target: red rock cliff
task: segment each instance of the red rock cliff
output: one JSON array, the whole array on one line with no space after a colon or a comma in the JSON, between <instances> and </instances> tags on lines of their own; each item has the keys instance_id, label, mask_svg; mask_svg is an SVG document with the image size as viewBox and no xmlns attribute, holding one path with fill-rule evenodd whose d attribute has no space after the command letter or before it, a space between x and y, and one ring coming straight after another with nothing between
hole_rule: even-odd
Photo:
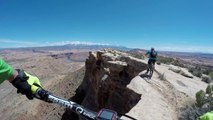
<instances>
[{"instance_id":1,"label":"red rock cliff","mask_svg":"<svg viewBox=\"0 0 213 120\"><path fill-rule=\"evenodd\" d=\"M113 50L101 50L103 51L94 52L90 52L89 55L88 59L86 61L86 70L83 82L82 83L77 90L77 94L81 97L80 101L82 105L89 108L89 109L97 111L102 108L108 108L119 112L120 113L124 113L128 112L131 108L137 104L137 103L141 98L141 94L136 93L136 92L131 90L126 87L135 76L140 72L146 69L146 64L139 59L138 59L131 57L124 53Z\"/></svg>"}]
</instances>

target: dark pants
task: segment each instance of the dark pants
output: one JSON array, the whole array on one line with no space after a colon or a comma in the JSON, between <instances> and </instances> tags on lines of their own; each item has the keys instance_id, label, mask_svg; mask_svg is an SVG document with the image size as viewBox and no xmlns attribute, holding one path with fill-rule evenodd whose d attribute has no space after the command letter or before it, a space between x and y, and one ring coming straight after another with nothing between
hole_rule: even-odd
<instances>
[{"instance_id":1,"label":"dark pants","mask_svg":"<svg viewBox=\"0 0 213 120\"><path fill-rule=\"evenodd\" d=\"M155 65L156 60L150 59L148 61L148 68L146 73L150 72L149 71L149 66L151 66L151 64Z\"/></svg>"},{"instance_id":2,"label":"dark pants","mask_svg":"<svg viewBox=\"0 0 213 120\"><path fill-rule=\"evenodd\" d=\"M156 61L157 60L149 59L148 62L149 66L152 62L154 66Z\"/></svg>"}]
</instances>

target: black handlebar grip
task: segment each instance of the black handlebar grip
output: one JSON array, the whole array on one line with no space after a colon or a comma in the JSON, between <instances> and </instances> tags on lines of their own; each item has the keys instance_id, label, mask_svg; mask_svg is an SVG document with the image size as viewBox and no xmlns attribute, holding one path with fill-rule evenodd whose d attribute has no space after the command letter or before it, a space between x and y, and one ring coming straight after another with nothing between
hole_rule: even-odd
<instances>
[{"instance_id":1,"label":"black handlebar grip","mask_svg":"<svg viewBox=\"0 0 213 120\"><path fill-rule=\"evenodd\" d=\"M52 102L48 99L48 96L52 94L53 93L51 93L48 91L41 88L39 88L36 92L34 96L39 99L50 103Z\"/></svg>"}]
</instances>

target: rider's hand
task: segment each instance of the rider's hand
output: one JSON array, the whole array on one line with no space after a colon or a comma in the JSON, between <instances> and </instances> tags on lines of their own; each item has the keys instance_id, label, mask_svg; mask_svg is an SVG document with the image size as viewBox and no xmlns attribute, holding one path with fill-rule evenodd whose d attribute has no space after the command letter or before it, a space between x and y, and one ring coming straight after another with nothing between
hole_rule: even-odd
<instances>
[{"instance_id":1,"label":"rider's hand","mask_svg":"<svg viewBox=\"0 0 213 120\"><path fill-rule=\"evenodd\" d=\"M20 93L26 95L27 98L31 100L31 98L32 100L34 96L33 95L40 86L41 88L41 86L40 82L38 78L29 74L22 70L17 70L18 72L18 74L16 78L12 81L11 82L13 85L14 86L17 88L17 93Z\"/></svg>"}]
</instances>

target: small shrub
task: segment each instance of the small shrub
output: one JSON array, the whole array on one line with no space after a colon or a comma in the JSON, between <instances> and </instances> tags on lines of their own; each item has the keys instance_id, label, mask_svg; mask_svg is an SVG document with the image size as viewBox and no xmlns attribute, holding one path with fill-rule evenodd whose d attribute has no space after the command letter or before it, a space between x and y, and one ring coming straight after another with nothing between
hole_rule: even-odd
<instances>
[{"instance_id":1,"label":"small shrub","mask_svg":"<svg viewBox=\"0 0 213 120\"><path fill-rule=\"evenodd\" d=\"M213 89L212 85L208 85L206 89L206 94L211 94Z\"/></svg>"},{"instance_id":2,"label":"small shrub","mask_svg":"<svg viewBox=\"0 0 213 120\"><path fill-rule=\"evenodd\" d=\"M202 74L202 72L198 70L196 70L192 72L193 75L197 77L201 78Z\"/></svg>"},{"instance_id":3,"label":"small shrub","mask_svg":"<svg viewBox=\"0 0 213 120\"><path fill-rule=\"evenodd\" d=\"M211 70L207 68L202 68L197 66L195 67L188 67L188 71L193 74L193 75L198 77L201 78L202 76L202 74L208 75L212 78L210 79L213 79L213 71L211 71Z\"/></svg>"},{"instance_id":4,"label":"small shrub","mask_svg":"<svg viewBox=\"0 0 213 120\"><path fill-rule=\"evenodd\" d=\"M207 82L205 83L210 83L212 81L210 77L206 76L202 76L202 81Z\"/></svg>"},{"instance_id":5,"label":"small shrub","mask_svg":"<svg viewBox=\"0 0 213 120\"><path fill-rule=\"evenodd\" d=\"M201 71L201 67L200 66L196 66L195 69Z\"/></svg>"},{"instance_id":6,"label":"small shrub","mask_svg":"<svg viewBox=\"0 0 213 120\"><path fill-rule=\"evenodd\" d=\"M155 62L158 64L156 65L161 65L161 63L159 62Z\"/></svg>"},{"instance_id":7,"label":"small shrub","mask_svg":"<svg viewBox=\"0 0 213 120\"><path fill-rule=\"evenodd\" d=\"M194 104L187 106L186 107L181 113L180 117L178 118L181 120L197 120L197 118L205 113L213 110L213 96L212 98L213 85L208 85L206 89L206 93L202 90L198 91L196 94L196 102L195 106Z\"/></svg>"},{"instance_id":8,"label":"small shrub","mask_svg":"<svg viewBox=\"0 0 213 120\"><path fill-rule=\"evenodd\" d=\"M166 81L166 78L164 73L162 74L160 74L159 77L160 80Z\"/></svg>"},{"instance_id":9,"label":"small shrub","mask_svg":"<svg viewBox=\"0 0 213 120\"><path fill-rule=\"evenodd\" d=\"M213 81L213 72L212 70L209 74L209 75Z\"/></svg>"},{"instance_id":10,"label":"small shrub","mask_svg":"<svg viewBox=\"0 0 213 120\"><path fill-rule=\"evenodd\" d=\"M185 67L184 63L183 65L179 60L174 60L173 63L173 65L181 67Z\"/></svg>"},{"instance_id":11,"label":"small shrub","mask_svg":"<svg viewBox=\"0 0 213 120\"><path fill-rule=\"evenodd\" d=\"M192 72L195 71L195 68L191 67L189 67L188 70L190 73L194 73Z\"/></svg>"},{"instance_id":12,"label":"small shrub","mask_svg":"<svg viewBox=\"0 0 213 120\"><path fill-rule=\"evenodd\" d=\"M198 107L202 107L204 105L205 101L205 92L202 90L200 90L200 91L196 93L196 99L197 105Z\"/></svg>"},{"instance_id":13,"label":"small shrub","mask_svg":"<svg viewBox=\"0 0 213 120\"><path fill-rule=\"evenodd\" d=\"M133 54L134 53L130 54L131 56L139 59L143 59L144 61L145 57L143 54L141 54L137 53Z\"/></svg>"},{"instance_id":14,"label":"small shrub","mask_svg":"<svg viewBox=\"0 0 213 120\"><path fill-rule=\"evenodd\" d=\"M202 73L206 75L209 75L210 74L210 70L206 69L202 70Z\"/></svg>"},{"instance_id":15,"label":"small shrub","mask_svg":"<svg viewBox=\"0 0 213 120\"><path fill-rule=\"evenodd\" d=\"M187 106L183 111L182 110L179 118L179 120L198 120L198 116L199 117L207 112L211 111L213 109L211 108L200 108L196 106L192 105L189 106Z\"/></svg>"},{"instance_id":16,"label":"small shrub","mask_svg":"<svg viewBox=\"0 0 213 120\"><path fill-rule=\"evenodd\" d=\"M213 85L208 85L206 89L206 93L205 94L203 90L200 90L200 91L196 93L196 98L197 106L201 108L209 108L207 109L211 108L212 110L213 106L213 100L212 102L213 96L212 98Z\"/></svg>"},{"instance_id":17,"label":"small shrub","mask_svg":"<svg viewBox=\"0 0 213 120\"><path fill-rule=\"evenodd\" d=\"M174 60L175 59L167 57L159 56L158 59L160 63L169 64L171 64Z\"/></svg>"}]
</instances>

